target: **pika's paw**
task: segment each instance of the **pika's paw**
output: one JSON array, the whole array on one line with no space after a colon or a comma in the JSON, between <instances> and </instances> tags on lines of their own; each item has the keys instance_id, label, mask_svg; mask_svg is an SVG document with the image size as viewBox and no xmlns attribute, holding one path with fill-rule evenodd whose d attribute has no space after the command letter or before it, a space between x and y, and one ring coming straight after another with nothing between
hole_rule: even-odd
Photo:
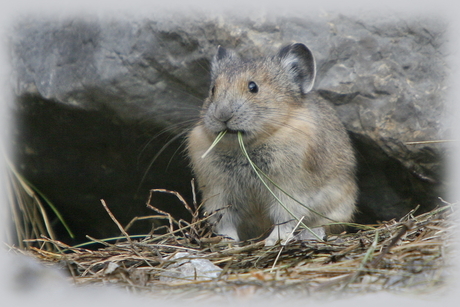
<instances>
[{"instance_id":1,"label":"pika's paw","mask_svg":"<svg viewBox=\"0 0 460 307\"><path fill-rule=\"evenodd\" d=\"M319 241L324 240L326 237L325 229L322 227L315 227L317 228L304 229L295 235L291 236L290 235L292 231L288 231L283 233L273 232L265 239L265 246L274 246L279 240L282 245L287 244L287 240L302 241L310 241L314 240Z\"/></svg>"},{"instance_id":2,"label":"pika's paw","mask_svg":"<svg viewBox=\"0 0 460 307\"><path fill-rule=\"evenodd\" d=\"M294 240L305 241L315 240L318 241L324 240L326 237L325 229L322 227L315 227L317 228L304 229L294 236Z\"/></svg>"}]
</instances>

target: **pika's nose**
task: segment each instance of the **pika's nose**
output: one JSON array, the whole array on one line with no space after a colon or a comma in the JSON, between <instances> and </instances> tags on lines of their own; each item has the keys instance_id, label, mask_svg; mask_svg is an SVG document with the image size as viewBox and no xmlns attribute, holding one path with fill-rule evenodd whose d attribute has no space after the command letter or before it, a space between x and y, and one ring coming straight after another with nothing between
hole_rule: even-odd
<instances>
[{"instance_id":1,"label":"pika's nose","mask_svg":"<svg viewBox=\"0 0 460 307\"><path fill-rule=\"evenodd\" d=\"M227 105L221 105L216 108L214 114L214 118L219 121L223 123L227 123L234 115L233 111L231 107Z\"/></svg>"}]
</instances>

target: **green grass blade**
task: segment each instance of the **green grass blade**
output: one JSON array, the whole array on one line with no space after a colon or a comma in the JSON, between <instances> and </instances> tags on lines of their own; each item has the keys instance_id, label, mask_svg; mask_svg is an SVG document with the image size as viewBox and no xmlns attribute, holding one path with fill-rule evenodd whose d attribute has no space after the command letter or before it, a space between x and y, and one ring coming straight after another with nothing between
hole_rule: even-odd
<instances>
[{"instance_id":1,"label":"green grass blade","mask_svg":"<svg viewBox=\"0 0 460 307\"><path fill-rule=\"evenodd\" d=\"M283 189L269 177L259 168L255 165L255 166L260 173L268 180L278 189L287 196L305 208L314 213L318 215L335 223L341 223L328 217L318 212L304 204L295 198Z\"/></svg>"},{"instance_id":2,"label":"green grass blade","mask_svg":"<svg viewBox=\"0 0 460 307\"><path fill-rule=\"evenodd\" d=\"M264 180L262 176L259 172L258 170L260 170L253 162L250 158L246 150L243 140L242 133L238 131L238 138L239 144L246 158L258 177L265 187L281 206L296 220L301 223L302 227L303 227L313 234L319 241L323 241L322 239L306 225L302 222L301 221L301 219L294 215L279 198L272 190Z\"/></svg>"},{"instance_id":3,"label":"green grass blade","mask_svg":"<svg viewBox=\"0 0 460 307\"><path fill-rule=\"evenodd\" d=\"M318 212L304 204L295 198L277 184L256 165L254 163L254 165L257 169L257 171L261 174L268 180L278 189L287 196L302 206L310 211L334 223L331 223L327 224L328 226L333 225L341 225L346 226L355 227L359 229L370 230L374 230L375 228L370 226L361 224L353 223L348 223L337 221L326 216Z\"/></svg>"},{"instance_id":4,"label":"green grass blade","mask_svg":"<svg viewBox=\"0 0 460 307\"><path fill-rule=\"evenodd\" d=\"M9 168L18 181L24 189L29 195L33 195L34 193L40 196L44 201L51 209L56 216L62 224L71 238L75 238L75 236L66 222L58 210L50 200L41 192L21 175L17 171L10 161L7 158L6 161Z\"/></svg>"},{"instance_id":5,"label":"green grass blade","mask_svg":"<svg viewBox=\"0 0 460 307\"><path fill-rule=\"evenodd\" d=\"M215 147L224 136L226 134L227 130L224 130L219 133L214 141L208 149L201 157L202 159L206 157L209 152Z\"/></svg>"}]
</instances>

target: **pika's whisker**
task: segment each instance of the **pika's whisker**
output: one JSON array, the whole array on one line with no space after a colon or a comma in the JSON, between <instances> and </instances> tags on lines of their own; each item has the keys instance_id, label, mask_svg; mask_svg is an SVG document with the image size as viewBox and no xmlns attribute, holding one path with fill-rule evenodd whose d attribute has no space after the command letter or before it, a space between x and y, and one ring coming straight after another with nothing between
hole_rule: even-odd
<instances>
[{"instance_id":1,"label":"pika's whisker","mask_svg":"<svg viewBox=\"0 0 460 307\"><path fill-rule=\"evenodd\" d=\"M184 136L187 132L188 134L188 130L187 130L180 133L171 138L155 155L147 167L139 183L138 187L136 191L136 195L138 193L145 179L153 164L157 159L169 145L175 141L179 138Z\"/></svg>"}]
</instances>

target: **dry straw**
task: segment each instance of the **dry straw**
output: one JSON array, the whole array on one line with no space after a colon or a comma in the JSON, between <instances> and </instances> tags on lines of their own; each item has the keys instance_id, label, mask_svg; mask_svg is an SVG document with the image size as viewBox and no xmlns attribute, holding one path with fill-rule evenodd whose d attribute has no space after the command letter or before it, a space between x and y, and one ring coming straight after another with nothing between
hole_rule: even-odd
<instances>
[{"instance_id":1,"label":"dry straw","mask_svg":"<svg viewBox=\"0 0 460 307\"><path fill-rule=\"evenodd\" d=\"M211 297L215 295L248 295L247 290L251 293L264 293L268 292L306 294L312 295L326 292L341 293L361 293L365 291L390 290L399 292L434 291L446 283L445 274L448 270L448 255L450 250L453 224L449 218L454 206L448 205L418 216L413 216L413 211L399 221L394 220L369 227L373 229L354 233L344 233L330 238L326 241L291 241L287 244L265 247L263 242L247 242L232 244L212 235L206 222L207 217L200 219L197 208L193 209L175 192L164 190L152 190L151 194L159 192L176 194L193 215L192 222L179 220L147 203L156 214L146 218L166 220L168 225L156 229L146 236L130 236L105 205L107 212L118 226L123 235L116 239L93 240L80 246L68 246L59 241L44 237L25 241L30 242L52 244L56 249L52 251L32 246L20 252L30 255L48 264L65 265L71 275L75 284L116 284L133 292L191 297ZM194 278L165 282L160 279L175 261L173 256L180 252L186 252L193 258L206 259L223 269L217 278L202 280L199 275ZM103 244L102 248L94 249L95 244Z\"/></svg>"}]
</instances>

